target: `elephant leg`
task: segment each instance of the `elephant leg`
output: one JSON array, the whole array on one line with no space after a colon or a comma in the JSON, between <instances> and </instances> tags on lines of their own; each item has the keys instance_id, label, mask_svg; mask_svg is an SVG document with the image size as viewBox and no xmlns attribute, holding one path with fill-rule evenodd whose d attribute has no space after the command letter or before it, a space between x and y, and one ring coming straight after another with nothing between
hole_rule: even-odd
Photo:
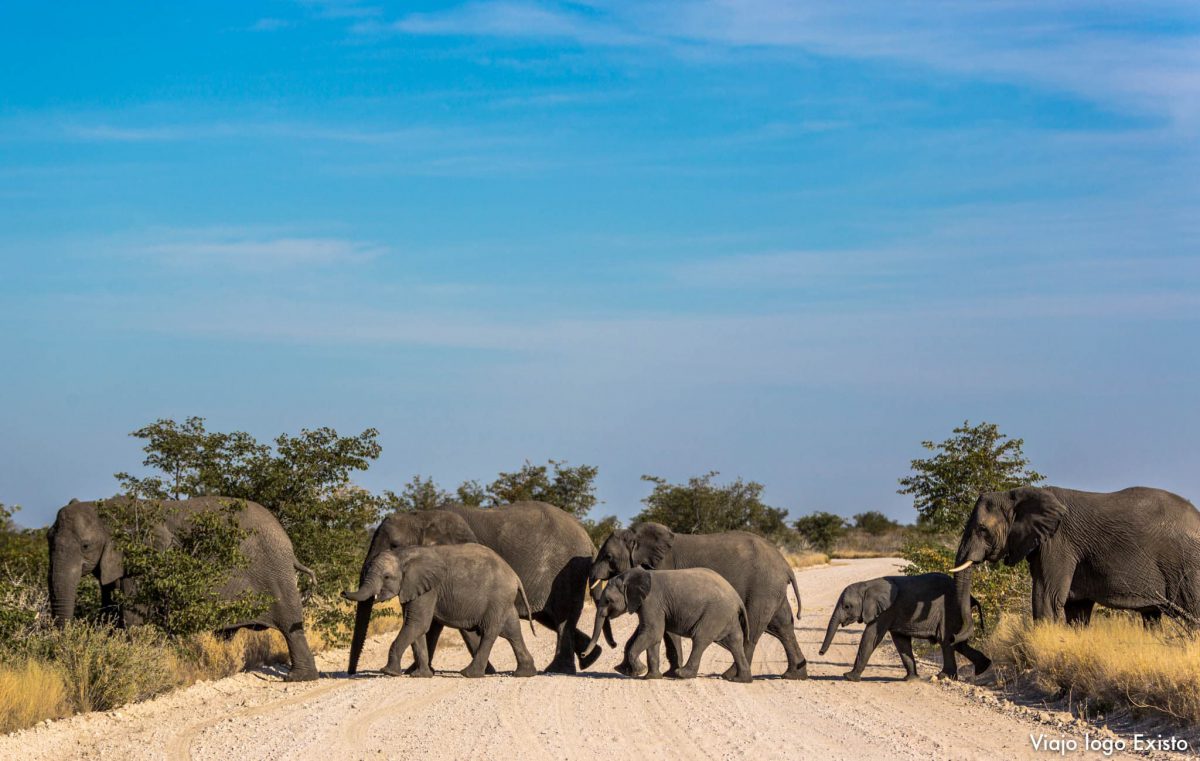
<instances>
[{"instance_id":1,"label":"elephant leg","mask_svg":"<svg viewBox=\"0 0 1200 761\"><path fill-rule=\"evenodd\" d=\"M660 654L658 646L657 643L647 648L646 654L647 660L647 671L645 675L645 679L660 679L664 676L661 671Z\"/></svg>"},{"instance_id":2,"label":"elephant leg","mask_svg":"<svg viewBox=\"0 0 1200 761\"><path fill-rule=\"evenodd\" d=\"M972 663L976 677L982 674L992 667L992 661L985 654L971 646L964 641L953 648L965 657Z\"/></svg>"},{"instance_id":3,"label":"elephant leg","mask_svg":"<svg viewBox=\"0 0 1200 761\"><path fill-rule=\"evenodd\" d=\"M767 626L766 631L776 638L783 646L787 660L787 668L782 675L784 679L793 679L798 680L807 679L807 662L801 650L795 635L793 614L786 593L777 610Z\"/></svg>"},{"instance_id":4,"label":"elephant leg","mask_svg":"<svg viewBox=\"0 0 1200 761\"><path fill-rule=\"evenodd\" d=\"M497 638L498 632L493 628L488 628L483 631L479 641L478 647L470 664L459 672L463 675L470 678L483 677L487 672L488 661L491 650Z\"/></svg>"},{"instance_id":5,"label":"elephant leg","mask_svg":"<svg viewBox=\"0 0 1200 761\"><path fill-rule=\"evenodd\" d=\"M419 637L423 637L432 625L435 601L423 599L427 596L423 596L404 606L403 613L404 624L389 649L388 660L383 673L394 676L403 675L402 661L403 653L411 647Z\"/></svg>"},{"instance_id":6,"label":"elephant leg","mask_svg":"<svg viewBox=\"0 0 1200 761\"><path fill-rule=\"evenodd\" d=\"M298 591L294 585L290 588L285 587L275 592L276 601L271 607L269 621L283 634L289 653L290 670L285 681L307 681L317 679L318 675L314 657L305 636L302 609Z\"/></svg>"},{"instance_id":7,"label":"elephant leg","mask_svg":"<svg viewBox=\"0 0 1200 761\"><path fill-rule=\"evenodd\" d=\"M667 676L675 676L677 671L683 661L683 652L682 639L680 636L670 633L666 633L664 637L668 666Z\"/></svg>"},{"instance_id":8,"label":"elephant leg","mask_svg":"<svg viewBox=\"0 0 1200 761\"><path fill-rule=\"evenodd\" d=\"M885 630L876 622L867 625L860 640L855 662L851 670L844 673L843 677L850 681L859 681L871 656L882 640Z\"/></svg>"},{"instance_id":9,"label":"elephant leg","mask_svg":"<svg viewBox=\"0 0 1200 761\"><path fill-rule=\"evenodd\" d=\"M1162 613L1161 609L1150 609L1141 611L1142 624L1147 628L1152 628L1161 624Z\"/></svg>"},{"instance_id":10,"label":"elephant leg","mask_svg":"<svg viewBox=\"0 0 1200 761\"><path fill-rule=\"evenodd\" d=\"M640 651L636 654L633 649L636 637L636 632L635 636L630 638L626 643L624 649L624 656L622 662L614 669L619 673L629 676L638 676L643 672L644 668L640 661Z\"/></svg>"},{"instance_id":11,"label":"elephant leg","mask_svg":"<svg viewBox=\"0 0 1200 761\"><path fill-rule=\"evenodd\" d=\"M412 646L412 650L414 658L414 664L405 673L416 678L428 678L433 676L433 671L431 667L431 661L428 646L428 631L425 637L417 637ZM434 622L431 628L435 627L440 631L443 625L439 622Z\"/></svg>"},{"instance_id":12,"label":"elephant leg","mask_svg":"<svg viewBox=\"0 0 1200 761\"><path fill-rule=\"evenodd\" d=\"M1063 621L1065 617L1065 608L1069 595L1071 582L1075 569L1073 563L1068 567L1067 563L1061 562L1048 568L1045 562L1038 562L1035 570L1031 561L1031 570L1033 574L1032 607L1033 620Z\"/></svg>"},{"instance_id":13,"label":"elephant leg","mask_svg":"<svg viewBox=\"0 0 1200 761\"><path fill-rule=\"evenodd\" d=\"M517 663L517 667L513 675L517 677L527 677L534 676L537 672L532 656L524 643L521 625L522 620L516 616L515 611L506 622L501 635L511 646Z\"/></svg>"},{"instance_id":14,"label":"elephant leg","mask_svg":"<svg viewBox=\"0 0 1200 761\"><path fill-rule=\"evenodd\" d=\"M476 632L463 629L460 634L469 653L473 656L477 653L480 645L480 635ZM489 661L485 670L485 674L492 675L498 673Z\"/></svg>"},{"instance_id":15,"label":"elephant leg","mask_svg":"<svg viewBox=\"0 0 1200 761\"><path fill-rule=\"evenodd\" d=\"M647 625L643 622L627 646L626 659L629 664L636 667L636 671L628 675L636 675L640 670L640 657L642 653L652 648L657 651L662 638L662 633L654 628ZM658 656L656 651L654 656L656 660Z\"/></svg>"},{"instance_id":16,"label":"elephant leg","mask_svg":"<svg viewBox=\"0 0 1200 761\"><path fill-rule=\"evenodd\" d=\"M734 662L734 674L727 676L728 671L722 674L722 678L730 681L741 682L750 682L752 678L751 670L744 651L744 637L739 625L735 631L717 642L731 654Z\"/></svg>"},{"instance_id":17,"label":"elephant leg","mask_svg":"<svg viewBox=\"0 0 1200 761\"><path fill-rule=\"evenodd\" d=\"M545 669L546 673L576 674L575 632L577 627L565 620L558 620L550 624L556 633L556 651L554 659Z\"/></svg>"},{"instance_id":18,"label":"elephant leg","mask_svg":"<svg viewBox=\"0 0 1200 761\"><path fill-rule=\"evenodd\" d=\"M918 674L914 654L913 654L911 637L894 632L891 635L892 640L900 656L901 660L906 672L905 681L911 681L916 680L920 678Z\"/></svg>"},{"instance_id":19,"label":"elephant leg","mask_svg":"<svg viewBox=\"0 0 1200 761\"><path fill-rule=\"evenodd\" d=\"M1067 625L1074 625L1085 626L1089 625L1094 606L1094 601L1090 600L1077 600L1075 601L1069 601L1064 604L1064 620Z\"/></svg>"},{"instance_id":20,"label":"elephant leg","mask_svg":"<svg viewBox=\"0 0 1200 761\"><path fill-rule=\"evenodd\" d=\"M421 639L414 643L412 649L414 657L414 663L405 670L406 675L428 676L432 675L431 663L433 655L436 651L437 645L444 626L436 620L432 622L423 640L423 649L425 662L429 669L429 674L416 674L420 667L421 662L418 653L418 649L422 648Z\"/></svg>"},{"instance_id":21,"label":"elephant leg","mask_svg":"<svg viewBox=\"0 0 1200 761\"><path fill-rule=\"evenodd\" d=\"M941 645L943 660L942 670L937 675L937 679L958 679L956 648L948 641L944 641Z\"/></svg>"},{"instance_id":22,"label":"elephant leg","mask_svg":"<svg viewBox=\"0 0 1200 761\"><path fill-rule=\"evenodd\" d=\"M702 636L698 635L693 638L690 653L687 663L683 666L676 670L676 677L683 679L691 679L697 676L703 654L711 644L712 640Z\"/></svg>"}]
</instances>

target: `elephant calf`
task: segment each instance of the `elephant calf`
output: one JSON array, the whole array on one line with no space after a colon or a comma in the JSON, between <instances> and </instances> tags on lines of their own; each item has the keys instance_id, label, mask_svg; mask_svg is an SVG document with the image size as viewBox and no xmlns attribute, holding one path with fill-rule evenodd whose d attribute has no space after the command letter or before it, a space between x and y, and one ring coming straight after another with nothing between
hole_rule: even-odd
<instances>
[{"instance_id":1,"label":"elephant calf","mask_svg":"<svg viewBox=\"0 0 1200 761\"><path fill-rule=\"evenodd\" d=\"M474 644L472 662L460 672L466 677L481 677L485 674L491 649L499 636L510 643L517 661L515 676L526 677L536 674L535 664L522 638L519 609L530 617L530 606L523 586L513 569L493 550L478 544L412 546L396 552L383 552L374 557L365 569L359 589L342 593L346 598L358 602L372 599L381 602L398 596L403 608L403 626L390 648L385 674L400 676L402 653L412 645L417 664L411 676L428 677L433 675L426 640L427 633L438 633L446 626L477 635L478 639L463 637Z\"/></svg>"},{"instance_id":2,"label":"elephant calf","mask_svg":"<svg viewBox=\"0 0 1200 761\"><path fill-rule=\"evenodd\" d=\"M843 675L847 680L858 681L870 657L882 640L884 633L890 634L906 671L906 681L918 678L911 642L913 637L941 644L944 664L938 678L957 678L956 650L972 662L977 676L991 667L991 660L965 642L953 644L955 633L961 629L961 623L946 617L956 618L958 609L954 602L954 585L951 577L940 572L913 576L889 576L851 584L844 589L831 616L820 654L826 653L838 628L854 622L866 623L853 668ZM981 632L983 613L978 601L972 596L970 606L979 610Z\"/></svg>"},{"instance_id":3,"label":"elephant calf","mask_svg":"<svg viewBox=\"0 0 1200 761\"><path fill-rule=\"evenodd\" d=\"M647 652L648 668L645 678L660 678L659 647L665 633L691 638L692 648L687 663L668 672L668 676L691 678L696 676L703 653L714 641L730 652L734 660L734 667L722 677L737 682L751 682L750 665L744 651L748 630L746 610L737 592L720 574L706 568L654 571L636 568L615 576L599 594L593 635L585 654L595 647L608 619L627 612L639 615L638 628L626 647L625 659L617 670L632 676L641 669L637 666L642 650Z\"/></svg>"}]
</instances>

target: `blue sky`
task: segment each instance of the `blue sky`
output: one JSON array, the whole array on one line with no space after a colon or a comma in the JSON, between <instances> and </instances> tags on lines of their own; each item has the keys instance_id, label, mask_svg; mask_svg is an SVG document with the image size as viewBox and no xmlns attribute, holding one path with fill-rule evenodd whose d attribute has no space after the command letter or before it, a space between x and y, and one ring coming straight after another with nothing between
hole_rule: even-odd
<instances>
[{"instance_id":1,"label":"blue sky","mask_svg":"<svg viewBox=\"0 0 1200 761\"><path fill-rule=\"evenodd\" d=\"M1145 483L1200 497L1200 179L1200 7L1193 2L645 2L360 3L356 2L203 3L187 8L124 4L5 2L0 19L0 502L24 504L23 522L44 524L67 499L112 494L112 473L141 461L131 430L160 417L207 416L211 429L244 429L264 438L303 427L380 428L384 457L360 481L371 489L396 488L417 472L449 485L551 457L600 466L601 511L630 517L648 491L642 473L681 479L710 470L764 482L768 501L797 515L820 509L849 515L870 508L911 520L911 502L894 492L923 439L942 439L961 420L988 420L1027 440L1026 451L1055 484L1101 491Z\"/></svg>"}]
</instances>

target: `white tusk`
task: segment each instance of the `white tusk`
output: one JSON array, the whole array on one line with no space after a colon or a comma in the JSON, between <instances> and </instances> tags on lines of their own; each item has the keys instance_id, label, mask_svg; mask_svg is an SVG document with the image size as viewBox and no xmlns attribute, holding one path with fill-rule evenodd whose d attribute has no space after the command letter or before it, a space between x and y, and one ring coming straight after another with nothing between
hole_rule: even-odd
<instances>
[{"instance_id":1,"label":"white tusk","mask_svg":"<svg viewBox=\"0 0 1200 761\"><path fill-rule=\"evenodd\" d=\"M956 573L966 569L973 565L973 561L968 560L960 566L950 569L949 573Z\"/></svg>"},{"instance_id":2,"label":"white tusk","mask_svg":"<svg viewBox=\"0 0 1200 761\"><path fill-rule=\"evenodd\" d=\"M601 579L596 579L596 580L592 582L589 586L589 590L594 590L596 586L600 584L601 583Z\"/></svg>"}]
</instances>

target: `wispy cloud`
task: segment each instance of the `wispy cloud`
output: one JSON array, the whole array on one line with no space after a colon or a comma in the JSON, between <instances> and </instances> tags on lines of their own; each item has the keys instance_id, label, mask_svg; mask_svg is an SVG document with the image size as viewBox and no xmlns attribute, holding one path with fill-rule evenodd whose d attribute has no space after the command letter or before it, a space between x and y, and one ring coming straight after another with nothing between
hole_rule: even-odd
<instances>
[{"instance_id":1,"label":"wispy cloud","mask_svg":"<svg viewBox=\"0 0 1200 761\"><path fill-rule=\"evenodd\" d=\"M396 21L356 27L361 32L391 31L408 34L557 39L587 45L634 45L685 46L692 55L695 47L788 49L827 56L895 61L969 77L980 77L1060 89L1118 108L1157 115L1189 129L1200 129L1200 5L1169 0L1133 4L1103 3L1075 4L1013 0L1003 2L937 3L880 0L851 4L762 0L694 0L690 2L622 2L600 6L485 0L434 13L411 14Z\"/></svg>"},{"instance_id":2,"label":"wispy cloud","mask_svg":"<svg viewBox=\"0 0 1200 761\"><path fill-rule=\"evenodd\" d=\"M143 245L135 251L172 266L234 269L250 271L273 271L281 269L335 265L341 266L368 261L386 253L388 248L376 244L335 238L303 237L251 237L233 234L218 235L193 233L173 240Z\"/></svg>"}]
</instances>

